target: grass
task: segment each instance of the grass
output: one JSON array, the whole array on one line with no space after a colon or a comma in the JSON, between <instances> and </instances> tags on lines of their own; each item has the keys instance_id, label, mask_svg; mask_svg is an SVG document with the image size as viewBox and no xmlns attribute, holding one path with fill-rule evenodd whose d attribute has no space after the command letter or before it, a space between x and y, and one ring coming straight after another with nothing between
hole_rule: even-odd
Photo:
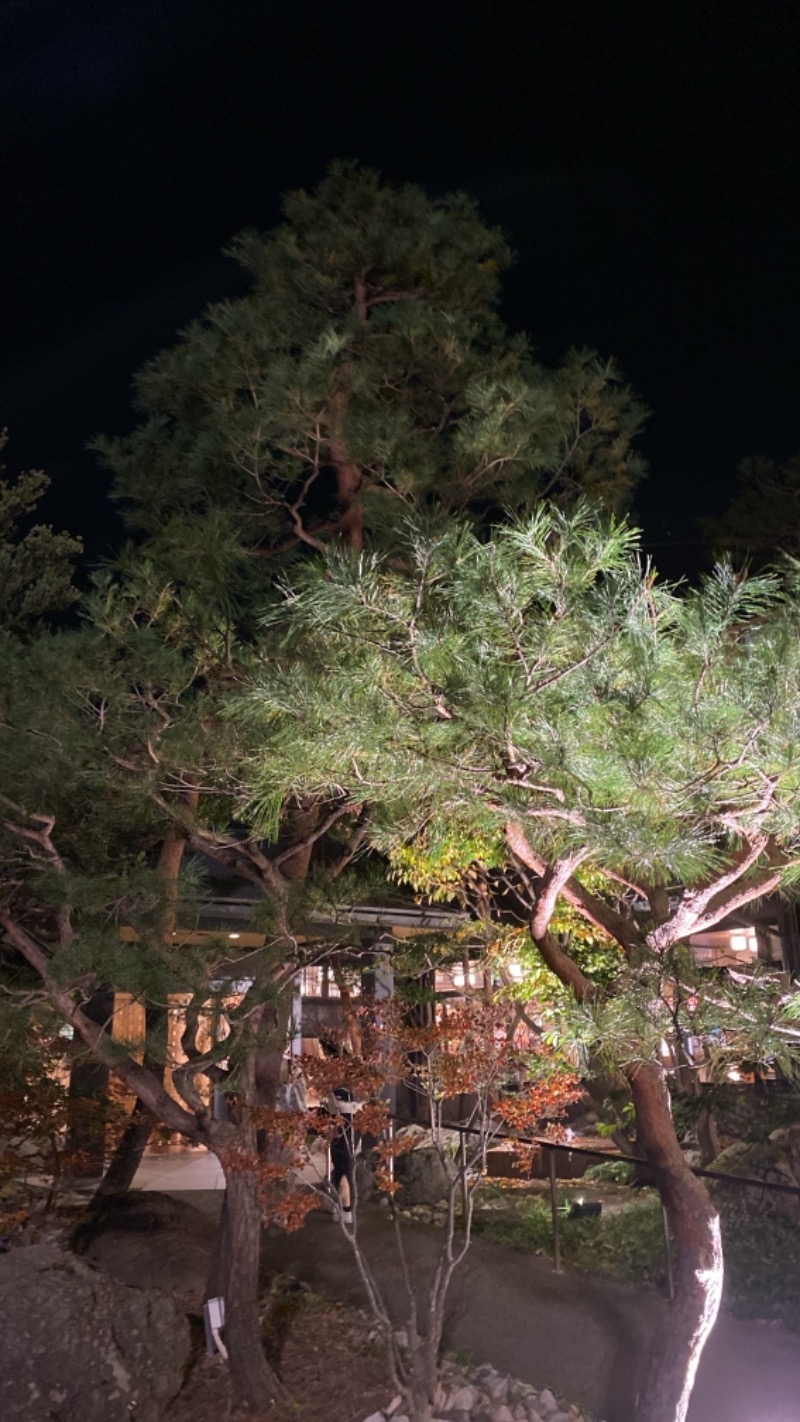
<instances>
[{"instance_id":1,"label":"grass","mask_svg":"<svg viewBox=\"0 0 800 1422\"><path fill-rule=\"evenodd\" d=\"M740 1317L774 1319L795 1330L800 1329L800 1229L780 1218L768 1215L723 1223L726 1268L725 1305ZM574 1220L561 1216L562 1259L567 1267L633 1284L664 1285L666 1274L660 1204L654 1192L640 1192L620 1211ZM483 1236L515 1248L551 1257L553 1249L550 1209L547 1201L525 1197L514 1202L516 1217L476 1216L475 1230Z\"/></svg>"}]
</instances>

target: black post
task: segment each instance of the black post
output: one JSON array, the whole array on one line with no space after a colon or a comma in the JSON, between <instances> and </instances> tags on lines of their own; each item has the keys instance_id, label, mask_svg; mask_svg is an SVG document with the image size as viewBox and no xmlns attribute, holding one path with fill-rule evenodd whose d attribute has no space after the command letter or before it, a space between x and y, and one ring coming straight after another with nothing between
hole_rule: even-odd
<instances>
[{"instance_id":1,"label":"black post","mask_svg":"<svg viewBox=\"0 0 800 1422\"><path fill-rule=\"evenodd\" d=\"M554 1149L547 1147L549 1174L551 1209L553 1233L555 1271L558 1275L562 1272L561 1261L560 1227L556 1182L556 1169L555 1154Z\"/></svg>"}]
</instances>

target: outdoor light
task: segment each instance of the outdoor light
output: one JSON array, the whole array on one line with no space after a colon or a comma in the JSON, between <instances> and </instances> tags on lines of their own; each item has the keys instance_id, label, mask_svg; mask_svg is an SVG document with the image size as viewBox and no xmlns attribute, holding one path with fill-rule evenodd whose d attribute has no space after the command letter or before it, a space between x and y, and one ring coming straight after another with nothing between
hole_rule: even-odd
<instances>
[{"instance_id":1,"label":"outdoor light","mask_svg":"<svg viewBox=\"0 0 800 1422\"><path fill-rule=\"evenodd\" d=\"M233 933L229 933L228 937L232 940L239 939L241 935L237 932Z\"/></svg>"},{"instance_id":2,"label":"outdoor light","mask_svg":"<svg viewBox=\"0 0 800 1422\"><path fill-rule=\"evenodd\" d=\"M573 1219L600 1216L602 1210L602 1203L598 1201L586 1201L583 1197L579 1197L571 1202L567 1218Z\"/></svg>"}]
</instances>

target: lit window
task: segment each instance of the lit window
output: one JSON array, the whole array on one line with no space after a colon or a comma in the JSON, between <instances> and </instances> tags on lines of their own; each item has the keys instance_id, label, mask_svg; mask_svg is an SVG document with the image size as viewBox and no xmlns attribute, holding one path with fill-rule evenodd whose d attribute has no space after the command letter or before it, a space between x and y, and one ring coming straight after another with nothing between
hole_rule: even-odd
<instances>
[{"instance_id":1,"label":"lit window","mask_svg":"<svg viewBox=\"0 0 800 1422\"><path fill-rule=\"evenodd\" d=\"M302 995L308 997L323 997L324 972L323 967L318 965L304 967L301 971L300 978L300 990Z\"/></svg>"}]
</instances>

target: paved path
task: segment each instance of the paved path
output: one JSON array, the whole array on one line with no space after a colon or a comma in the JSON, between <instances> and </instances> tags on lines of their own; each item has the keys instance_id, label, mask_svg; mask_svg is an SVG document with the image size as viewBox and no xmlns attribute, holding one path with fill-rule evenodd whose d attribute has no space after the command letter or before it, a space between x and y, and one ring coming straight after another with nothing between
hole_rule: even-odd
<instances>
[{"instance_id":1,"label":"paved path","mask_svg":"<svg viewBox=\"0 0 800 1422\"><path fill-rule=\"evenodd\" d=\"M446 1346L465 1349L476 1363L486 1361L540 1387L547 1385L608 1422L636 1422L634 1403L638 1370L653 1329L667 1325L667 1306L651 1288L633 1289L601 1278L569 1272L556 1277L549 1261L478 1238L454 1282L446 1330ZM688 1422L800 1422L800 1337L782 1329L722 1316L703 1355ZM319 1210L293 1235L271 1230L264 1239L264 1265L296 1274L329 1294L364 1305L364 1293L347 1244L333 1218ZM360 1227L366 1248L397 1317L404 1294L392 1238L383 1210L362 1207ZM423 1285L437 1248L437 1230L411 1222L406 1228L409 1252ZM221 1191L174 1191L215 1217L221 1205Z\"/></svg>"}]
</instances>

